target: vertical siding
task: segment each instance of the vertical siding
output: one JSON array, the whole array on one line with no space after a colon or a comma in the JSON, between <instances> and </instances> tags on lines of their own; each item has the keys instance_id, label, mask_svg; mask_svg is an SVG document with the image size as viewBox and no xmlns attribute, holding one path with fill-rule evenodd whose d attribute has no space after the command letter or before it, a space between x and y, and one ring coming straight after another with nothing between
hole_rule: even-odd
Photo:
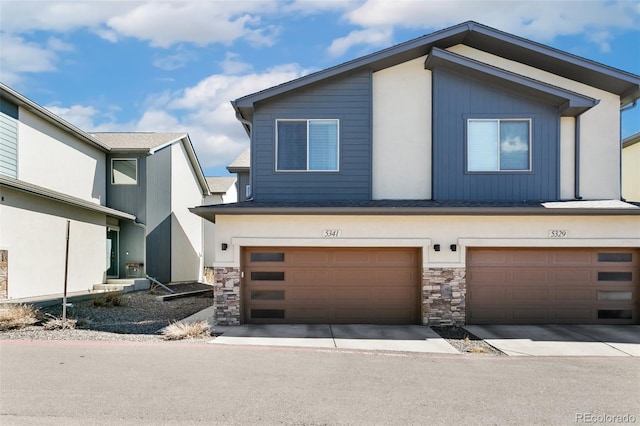
<instances>
[{"instance_id":1,"label":"vertical siding","mask_svg":"<svg viewBox=\"0 0 640 426\"><path fill-rule=\"evenodd\" d=\"M294 92L282 97L260 103L255 107L252 141L252 192L255 200L263 201L286 200L363 200L371 198L371 74L367 70L322 83L318 86ZM288 118L311 119L340 119L339 172L275 172L275 120ZM239 187L240 192L245 190Z\"/></svg>"},{"instance_id":2,"label":"vertical siding","mask_svg":"<svg viewBox=\"0 0 640 426\"><path fill-rule=\"evenodd\" d=\"M559 115L556 109L539 102L448 70L436 69L433 73L434 96L433 155L433 198L437 200L504 201L543 200L557 200L559 188L558 164L559 158ZM532 118L531 172L466 173L466 122L468 118Z\"/></svg>"}]
</instances>

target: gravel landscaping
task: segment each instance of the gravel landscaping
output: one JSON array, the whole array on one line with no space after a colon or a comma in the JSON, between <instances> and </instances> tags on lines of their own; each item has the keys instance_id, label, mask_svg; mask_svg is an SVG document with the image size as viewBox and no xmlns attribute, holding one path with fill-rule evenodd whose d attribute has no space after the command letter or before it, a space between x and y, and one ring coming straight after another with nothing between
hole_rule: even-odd
<instances>
[{"instance_id":1,"label":"gravel landscaping","mask_svg":"<svg viewBox=\"0 0 640 426\"><path fill-rule=\"evenodd\" d=\"M187 294L186 297L162 298L172 294L160 288L123 294L116 300L119 306L95 306L107 304L103 295L96 295L95 299L76 302L67 309L67 317L76 320L75 328L47 330L44 325L49 319L62 317L62 304L39 308L38 313L39 323L22 328L0 332L0 340L74 340L111 342L116 341L151 342L165 342L159 330L174 322L179 321L213 305L212 292L194 296L191 292L208 287L202 284L184 284L170 287L178 293ZM463 354L471 356L500 356L505 354L458 326L433 326L432 329ZM207 336L203 338L188 339L197 342L207 342L214 336Z\"/></svg>"},{"instance_id":2,"label":"gravel landscaping","mask_svg":"<svg viewBox=\"0 0 640 426\"><path fill-rule=\"evenodd\" d=\"M154 290L121 294L119 306L94 306L94 300L76 302L67 309L67 318L78 320L75 329L46 330L42 325L51 317L62 318L62 304L38 308L39 324L19 329L0 332L0 340L76 340L99 341L163 341L160 330L173 322L181 320L213 305L212 293L163 301L161 295L167 293Z\"/></svg>"}]
</instances>

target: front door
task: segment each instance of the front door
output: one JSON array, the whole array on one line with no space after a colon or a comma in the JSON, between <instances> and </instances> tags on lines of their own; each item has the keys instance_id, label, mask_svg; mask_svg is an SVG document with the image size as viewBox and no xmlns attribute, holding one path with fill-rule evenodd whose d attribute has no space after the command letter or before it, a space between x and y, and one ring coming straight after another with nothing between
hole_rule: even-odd
<instances>
[{"instance_id":1,"label":"front door","mask_svg":"<svg viewBox=\"0 0 640 426\"><path fill-rule=\"evenodd\" d=\"M108 227L107 232L107 245L106 249L107 265L107 278L118 278L119 274L119 257L118 253L119 251L118 247L119 243L119 232L116 230Z\"/></svg>"}]
</instances>

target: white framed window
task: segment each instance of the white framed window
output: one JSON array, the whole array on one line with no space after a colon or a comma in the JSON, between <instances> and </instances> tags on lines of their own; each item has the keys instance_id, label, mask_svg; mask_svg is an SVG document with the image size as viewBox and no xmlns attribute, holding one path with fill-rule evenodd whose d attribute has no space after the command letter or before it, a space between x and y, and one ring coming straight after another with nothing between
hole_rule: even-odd
<instances>
[{"instance_id":1,"label":"white framed window","mask_svg":"<svg viewBox=\"0 0 640 426\"><path fill-rule=\"evenodd\" d=\"M322 119L294 120L276 120L276 171L339 171L339 119Z\"/></svg>"},{"instance_id":2,"label":"white framed window","mask_svg":"<svg viewBox=\"0 0 640 426\"><path fill-rule=\"evenodd\" d=\"M137 184L137 159L133 158L119 158L111 160L112 169L111 178L111 183L115 185L133 185Z\"/></svg>"},{"instance_id":3,"label":"white framed window","mask_svg":"<svg viewBox=\"0 0 640 426\"><path fill-rule=\"evenodd\" d=\"M467 119L467 172L474 172L531 171L531 119Z\"/></svg>"}]
</instances>

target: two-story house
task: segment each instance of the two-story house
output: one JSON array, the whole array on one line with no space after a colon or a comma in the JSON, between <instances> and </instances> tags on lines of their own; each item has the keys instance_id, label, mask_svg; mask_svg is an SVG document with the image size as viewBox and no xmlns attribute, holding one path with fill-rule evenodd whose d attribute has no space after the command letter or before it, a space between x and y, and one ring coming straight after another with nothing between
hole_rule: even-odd
<instances>
[{"instance_id":1,"label":"two-story house","mask_svg":"<svg viewBox=\"0 0 640 426\"><path fill-rule=\"evenodd\" d=\"M95 284L104 283L112 268L109 234L120 227L140 225L135 214L112 208L107 203L107 164L108 146L0 82L0 255L2 262L0 281L0 299L17 299L62 294L66 288L68 293L90 292Z\"/></svg>"},{"instance_id":2,"label":"two-story house","mask_svg":"<svg viewBox=\"0 0 640 426\"><path fill-rule=\"evenodd\" d=\"M107 192L108 206L134 214L144 226L131 223L123 223L118 234L113 234L119 241L114 262L114 274L122 276L127 274L132 265L138 265L141 271L163 283L199 280L204 266L203 221L189 212L188 208L202 203L210 191L188 134L182 133L125 132L121 133L93 133L94 137L110 148L107 158L108 175Z\"/></svg>"},{"instance_id":3,"label":"two-story house","mask_svg":"<svg viewBox=\"0 0 640 426\"><path fill-rule=\"evenodd\" d=\"M105 287L100 284L148 286L147 274L163 282L198 281L204 268L203 220L188 211L188 207L200 204L210 192L187 133L86 133L5 85L0 85L0 299L20 299L37 297L54 298L67 290L68 294L85 293Z\"/></svg>"},{"instance_id":4,"label":"two-story house","mask_svg":"<svg viewBox=\"0 0 640 426\"><path fill-rule=\"evenodd\" d=\"M620 162L620 110L640 98L640 77L469 21L233 101L236 115L250 137L251 199L234 204L194 207L191 211L216 223L215 248L216 318L219 324L270 323L483 324L490 323L640 323L640 207L621 201Z\"/></svg>"}]
</instances>

